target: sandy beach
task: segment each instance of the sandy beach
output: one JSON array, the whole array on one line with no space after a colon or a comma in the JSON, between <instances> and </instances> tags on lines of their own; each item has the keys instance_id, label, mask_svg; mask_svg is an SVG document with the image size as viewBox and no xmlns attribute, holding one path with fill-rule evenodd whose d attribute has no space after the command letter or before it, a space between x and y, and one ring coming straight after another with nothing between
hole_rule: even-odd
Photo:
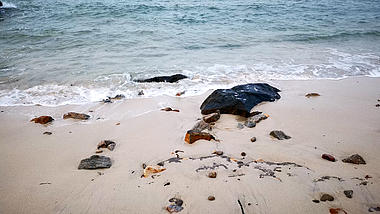
<instances>
[{"instance_id":1,"label":"sandy beach","mask_svg":"<svg viewBox=\"0 0 380 214\"><path fill-rule=\"evenodd\" d=\"M200 140L190 145L184 141L185 134L202 116L199 108L202 102L212 91L200 96L185 97L163 96L152 98L126 99L110 103L93 103L85 105L70 105L54 107L38 106L26 106L0 107L0 181L0 213L168 213L166 207L170 205L169 199L174 197L183 200L183 210L178 213L265 213L269 214L286 213L330 213L330 208L341 208L340 213L359 214L380 206L380 174L379 169L380 155L380 107L375 106L380 103L380 78L357 77L340 80L275 81L267 82L280 90L281 99L260 104L252 109L268 114L269 118L260 122L253 128L238 128L238 123L244 123L245 118L234 115L222 114L210 132L217 140ZM111 140L117 143L114 150L103 149L100 154L112 158L112 167L108 169L78 170L79 161L95 154L98 143L103 140ZM179 162L166 161L163 167L167 170L145 178L140 176L144 174L143 164L156 167L158 163L178 156ZM62 115L70 111L89 114L91 118L86 121L63 119ZM357 153L366 161L366 165L345 163L341 160ZM30 122L34 117L50 115L55 119L49 126ZM292 137L287 140L276 140L268 134L273 130L280 130ZM334 200L316 203L325 193L333 196ZM338 161L332 162L320 158L325 153L334 156ZM322 96L306 98L305 93L317 92ZM181 112L160 111L165 107L173 107ZM353 190L352 198L345 197L344 190ZM212 170L217 173L216 179L207 177ZM211 154L215 151L223 151L224 156ZM215 196L215 201L209 201L208 196ZM251 142L251 137L256 137L256 142ZM53 132L49 136L43 132Z\"/></svg>"}]
</instances>

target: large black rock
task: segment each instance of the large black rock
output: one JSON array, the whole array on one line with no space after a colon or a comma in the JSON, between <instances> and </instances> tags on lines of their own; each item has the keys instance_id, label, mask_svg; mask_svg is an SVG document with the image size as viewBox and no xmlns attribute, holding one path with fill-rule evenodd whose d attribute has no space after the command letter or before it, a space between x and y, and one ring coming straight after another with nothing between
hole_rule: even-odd
<instances>
[{"instance_id":1,"label":"large black rock","mask_svg":"<svg viewBox=\"0 0 380 214\"><path fill-rule=\"evenodd\" d=\"M189 77L186 76L181 74L174 74L176 75L168 76L160 76L147 79L141 80L135 80L138 82L166 82L173 83L178 82L178 81Z\"/></svg>"},{"instance_id":2,"label":"large black rock","mask_svg":"<svg viewBox=\"0 0 380 214\"><path fill-rule=\"evenodd\" d=\"M256 105L264 101L274 101L282 97L277 93L281 91L280 90L265 83L257 83L253 84L238 85L230 89L217 89L210 95L206 99L202 104L200 108L202 114L209 114L215 112L219 110L221 114L229 114L240 115L245 117L249 117L251 109Z\"/></svg>"},{"instance_id":3,"label":"large black rock","mask_svg":"<svg viewBox=\"0 0 380 214\"><path fill-rule=\"evenodd\" d=\"M111 159L109 157L96 155L93 155L89 158L88 158L81 160L80 165L79 163L78 169L93 169L106 168L110 168L112 165Z\"/></svg>"}]
</instances>

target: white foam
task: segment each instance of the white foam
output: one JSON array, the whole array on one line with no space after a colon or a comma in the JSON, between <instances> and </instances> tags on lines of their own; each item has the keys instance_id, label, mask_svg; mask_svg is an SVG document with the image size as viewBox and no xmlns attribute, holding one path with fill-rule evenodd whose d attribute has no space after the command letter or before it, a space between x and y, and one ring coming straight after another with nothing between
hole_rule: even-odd
<instances>
[{"instance_id":1,"label":"white foam","mask_svg":"<svg viewBox=\"0 0 380 214\"><path fill-rule=\"evenodd\" d=\"M3 6L1 7L0 8L4 8L4 9L9 8L17 8L17 6L16 5L12 3L6 2L3 1L2 4L3 2Z\"/></svg>"}]
</instances>

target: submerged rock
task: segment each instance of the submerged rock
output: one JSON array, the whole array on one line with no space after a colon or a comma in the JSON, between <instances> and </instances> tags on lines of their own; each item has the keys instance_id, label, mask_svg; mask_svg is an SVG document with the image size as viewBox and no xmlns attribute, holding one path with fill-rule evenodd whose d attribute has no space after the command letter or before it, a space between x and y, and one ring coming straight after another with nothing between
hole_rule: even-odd
<instances>
[{"instance_id":1,"label":"submerged rock","mask_svg":"<svg viewBox=\"0 0 380 214\"><path fill-rule=\"evenodd\" d=\"M347 198L352 198L353 194L353 190L345 190L344 193Z\"/></svg>"},{"instance_id":2,"label":"submerged rock","mask_svg":"<svg viewBox=\"0 0 380 214\"><path fill-rule=\"evenodd\" d=\"M220 119L220 113L218 112L214 112L216 113L213 113L203 116L203 121L207 122L205 123L210 123L215 122Z\"/></svg>"},{"instance_id":3,"label":"submerged rock","mask_svg":"<svg viewBox=\"0 0 380 214\"><path fill-rule=\"evenodd\" d=\"M108 140L104 140L102 141L97 145L97 149L103 148L107 148L111 151L113 151L116 145L116 143L112 141Z\"/></svg>"},{"instance_id":4,"label":"submerged rock","mask_svg":"<svg viewBox=\"0 0 380 214\"><path fill-rule=\"evenodd\" d=\"M304 96L307 97L307 98L320 96L320 94L316 93L309 93Z\"/></svg>"},{"instance_id":5,"label":"submerged rock","mask_svg":"<svg viewBox=\"0 0 380 214\"><path fill-rule=\"evenodd\" d=\"M329 201L334 201L334 197L328 194L323 194L320 199L320 201L324 201L322 202Z\"/></svg>"},{"instance_id":6,"label":"submerged rock","mask_svg":"<svg viewBox=\"0 0 380 214\"><path fill-rule=\"evenodd\" d=\"M81 120L88 120L90 117L91 116L83 113L70 112L68 113L63 115L63 119L69 119L69 118Z\"/></svg>"},{"instance_id":7,"label":"submerged rock","mask_svg":"<svg viewBox=\"0 0 380 214\"><path fill-rule=\"evenodd\" d=\"M282 131L278 130L274 130L270 132L270 135L273 137L278 139L279 140L290 139L291 137L287 135Z\"/></svg>"},{"instance_id":8,"label":"submerged rock","mask_svg":"<svg viewBox=\"0 0 380 214\"><path fill-rule=\"evenodd\" d=\"M50 116L42 116L35 118L30 121L33 122L42 124L46 124L53 121L54 119Z\"/></svg>"},{"instance_id":9,"label":"submerged rock","mask_svg":"<svg viewBox=\"0 0 380 214\"><path fill-rule=\"evenodd\" d=\"M202 132L194 130L188 130L185 137L185 141L190 144L191 144L198 140L207 140L209 141L213 139L215 140L215 137L208 133L204 132Z\"/></svg>"},{"instance_id":10,"label":"submerged rock","mask_svg":"<svg viewBox=\"0 0 380 214\"><path fill-rule=\"evenodd\" d=\"M355 154L351 156L342 160L342 162L356 164L366 164L365 160L359 155L357 154Z\"/></svg>"},{"instance_id":11,"label":"submerged rock","mask_svg":"<svg viewBox=\"0 0 380 214\"><path fill-rule=\"evenodd\" d=\"M332 155L326 154L322 154L322 158L329 161L335 162L336 161L334 157Z\"/></svg>"},{"instance_id":12,"label":"submerged rock","mask_svg":"<svg viewBox=\"0 0 380 214\"><path fill-rule=\"evenodd\" d=\"M240 115L246 117L251 116L250 112L253 107L258 104L265 101L275 101L276 99L280 99L280 95L277 93L281 91L265 83L256 83L252 84L239 85L234 87L230 89L217 89L210 95L206 99L202 104L200 108L202 114L209 114L215 112L219 110L221 114L229 114Z\"/></svg>"},{"instance_id":13,"label":"submerged rock","mask_svg":"<svg viewBox=\"0 0 380 214\"><path fill-rule=\"evenodd\" d=\"M81 160L80 165L79 163L78 169L93 169L106 168L110 168L112 165L111 160L109 157L96 155L93 155L89 158L88 158Z\"/></svg>"},{"instance_id":14,"label":"submerged rock","mask_svg":"<svg viewBox=\"0 0 380 214\"><path fill-rule=\"evenodd\" d=\"M176 75L168 76L160 76L147 79L140 80L136 80L136 82L166 82L173 83L178 82L178 81L189 77L186 76L181 74L174 74Z\"/></svg>"}]
</instances>

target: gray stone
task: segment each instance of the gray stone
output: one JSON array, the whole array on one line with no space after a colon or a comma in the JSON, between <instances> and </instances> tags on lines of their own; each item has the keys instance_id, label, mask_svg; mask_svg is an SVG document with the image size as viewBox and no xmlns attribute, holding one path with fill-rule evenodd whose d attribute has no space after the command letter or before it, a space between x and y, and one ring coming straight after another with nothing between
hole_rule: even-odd
<instances>
[{"instance_id":1,"label":"gray stone","mask_svg":"<svg viewBox=\"0 0 380 214\"><path fill-rule=\"evenodd\" d=\"M345 190L344 193L347 198L352 198L353 194L353 190Z\"/></svg>"},{"instance_id":2,"label":"gray stone","mask_svg":"<svg viewBox=\"0 0 380 214\"><path fill-rule=\"evenodd\" d=\"M256 125L256 123L252 121L246 121L244 124L246 127L251 128L255 127Z\"/></svg>"},{"instance_id":3,"label":"gray stone","mask_svg":"<svg viewBox=\"0 0 380 214\"><path fill-rule=\"evenodd\" d=\"M365 160L359 155L357 154L353 154L355 155L352 155L349 157L342 160L342 162L356 164L366 164Z\"/></svg>"},{"instance_id":4,"label":"gray stone","mask_svg":"<svg viewBox=\"0 0 380 214\"><path fill-rule=\"evenodd\" d=\"M270 132L270 135L273 137L278 139L279 140L290 139L291 137L287 135L282 131L278 130L274 130Z\"/></svg>"},{"instance_id":5,"label":"gray stone","mask_svg":"<svg viewBox=\"0 0 380 214\"><path fill-rule=\"evenodd\" d=\"M81 160L80 165L79 163L78 169L93 169L106 168L110 168L112 165L111 160L109 157L96 155L93 155L89 158L88 158Z\"/></svg>"},{"instance_id":6,"label":"gray stone","mask_svg":"<svg viewBox=\"0 0 380 214\"><path fill-rule=\"evenodd\" d=\"M243 129L244 127L242 123L238 123L237 128L239 129Z\"/></svg>"},{"instance_id":7,"label":"gray stone","mask_svg":"<svg viewBox=\"0 0 380 214\"><path fill-rule=\"evenodd\" d=\"M320 201L324 201L322 202L329 201L334 201L334 197L328 194L323 194L320 199Z\"/></svg>"}]
</instances>

